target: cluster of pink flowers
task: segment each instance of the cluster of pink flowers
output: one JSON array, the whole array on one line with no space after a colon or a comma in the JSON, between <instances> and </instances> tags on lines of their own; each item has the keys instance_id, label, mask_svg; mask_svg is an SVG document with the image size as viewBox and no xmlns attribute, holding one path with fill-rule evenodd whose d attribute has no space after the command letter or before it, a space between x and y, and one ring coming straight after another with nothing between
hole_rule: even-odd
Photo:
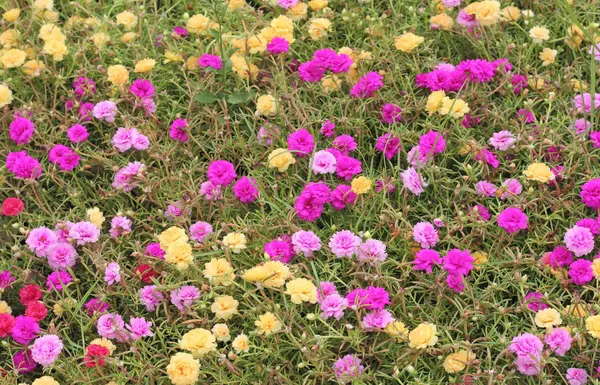
<instances>
[{"instance_id":1,"label":"cluster of pink flowers","mask_svg":"<svg viewBox=\"0 0 600 385\"><path fill-rule=\"evenodd\" d=\"M313 59L307 62L300 64L298 68L298 73L301 79L306 82L311 82L315 83L320 81L328 70L335 74L346 72L348 71L353 63L352 59L347 55L342 53L338 54L332 49L326 48L314 51Z\"/></svg>"},{"instance_id":2,"label":"cluster of pink flowers","mask_svg":"<svg viewBox=\"0 0 600 385\"><path fill-rule=\"evenodd\" d=\"M148 138L137 130L137 128L130 128L120 127L116 132L112 138L112 143L115 148L120 152L124 152L132 148L139 150L145 150L149 148L150 143Z\"/></svg>"},{"instance_id":3,"label":"cluster of pink flowers","mask_svg":"<svg viewBox=\"0 0 600 385\"><path fill-rule=\"evenodd\" d=\"M365 368L361 363L362 361L355 355L349 354L341 358L340 358L334 363L333 368L334 373L338 381L342 383L342 384L354 381L356 379L364 372Z\"/></svg>"},{"instance_id":4,"label":"cluster of pink flowers","mask_svg":"<svg viewBox=\"0 0 600 385\"><path fill-rule=\"evenodd\" d=\"M117 171L114 177L112 186L117 189L127 192L131 191L135 188L139 186L139 183L146 169L146 166L140 162L136 161L130 163L126 166Z\"/></svg>"},{"instance_id":5,"label":"cluster of pink flowers","mask_svg":"<svg viewBox=\"0 0 600 385\"><path fill-rule=\"evenodd\" d=\"M541 371L543 363L542 362L544 343L535 335L528 333L523 333L513 338L508 348L508 350L516 355L515 364L519 372L525 375L532 376L536 375ZM560 357L564 356L571 348L573 338L566 328L555 328L548 332L544 339L549 351ZM567 372L567 378L570 372L572 377L581 377L581 373L574 373L573 370L578 371L582 369L569 369ZM585 371L583 371L583 380L587 378Z\"/></svg>"},{"instance_id":6,"label":"cluster of pink flowers","mask_svg":"<svg viewBox=\"0 0 600 385\"><path fill-rule=\"evenodd\" d=\"M5 166L16 178L23 179L38 179L42 173L42 168L40 162L31 156L25 150L17 152L9 152L6 159Z\"/></svg>"},{"instance_id":7,"label":"cluster of pink flowers","mask_svg":"<svg viewBox=\"0 0 600 385\"><path fill-rule=\"evenodd\" d=\"M439 64L433 71L416 75L415 84L420 88L425 88L431 91L437 91L442 90L446 92L458 92L467 83L479 83L490 82L497 74L501 70L504 72L511 71L512 65L505 59L498 59L492 62L489 62L483 59L476 59L462 61L456 66L446 63Z\"/></svg>"},{"instance_id":8,"label":"cluster of pink flowers","mask_svg":"<svg viewBox=\"0 0 600 385\"><path fill-rule=\"evenodd\" d=\"M143 317L132 317L127 325L121 316L115 313L108 313L99 317L96 325L99 335L108 339L114 339L119 342L125 342L138 340L144 337L154 336L151 330L152 324L150 321L146 321Z\"/></svg>"}]
</instances>

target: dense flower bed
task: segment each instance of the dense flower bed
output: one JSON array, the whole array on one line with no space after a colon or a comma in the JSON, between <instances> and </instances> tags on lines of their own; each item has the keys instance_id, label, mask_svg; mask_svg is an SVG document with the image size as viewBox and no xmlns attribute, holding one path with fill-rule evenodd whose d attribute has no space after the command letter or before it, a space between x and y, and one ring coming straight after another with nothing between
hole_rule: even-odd
<instances>
[{"instance_id":1,"label":"dense flower bed","mask_svg":"<svg viewBox=\"0 0 600 385\"><path fill-rule=\"evenodd\" d=\"M558 1L435 0L431 1L337 0L83 1L9 0L2 7L0 43L0 181L0 373L1 383L42 385L87 384L436 384L595 383L600 376L600 307L597 303L600 257L595 240L600 233L599 92L600 33L594 2Z\"/></svg>"}]
</instances>

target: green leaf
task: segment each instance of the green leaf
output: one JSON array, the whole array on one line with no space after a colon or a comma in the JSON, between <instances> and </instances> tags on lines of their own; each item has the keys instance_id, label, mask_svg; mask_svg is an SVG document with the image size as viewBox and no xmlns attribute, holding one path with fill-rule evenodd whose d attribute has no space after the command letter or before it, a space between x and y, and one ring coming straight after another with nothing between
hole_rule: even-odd
<instances>
[{"instance_id":1,"label":"green leaf","mask_svg":"<svg viewBox=\"0 0 600 385\"><path fill-rule=\"evenodd\" d=\"M211 104L219 100L218 96L208 91L201 91L196 95L194 99L197 103L202 104Z\"/></svg>"},{"instance_id":2,"label":"green leaf","mask_svg":"<svg viewBox=\"0 0 600 385\"><path fill-rule=\"evenodd\" d=\"M233 105L247 102L251 98L251 94L248 91L244 90L240 90L242 91L237 91L228 95L226 99L228 103Z\"/></svg>"}]
</instances>

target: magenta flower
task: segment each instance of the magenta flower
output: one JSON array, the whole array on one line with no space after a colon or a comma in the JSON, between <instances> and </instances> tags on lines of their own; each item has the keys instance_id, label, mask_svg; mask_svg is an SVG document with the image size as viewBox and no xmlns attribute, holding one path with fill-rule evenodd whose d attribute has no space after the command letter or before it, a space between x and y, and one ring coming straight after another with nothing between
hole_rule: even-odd
<instances>
[{"instance_id":1,"label":"magenta flower","mask_svg":"<svg viewBox=\"0 0 600 385\"><path fill-rule=\"evenodd\" d=\"M289 49L289 43L286 39L279 37L274 37L267 45L267 51L272 54L280 54L287 53Z\"/></svg>"},{"instance_id":2,"label":"magenta flower","mask_svg":"<svg viewBox=\"0 0 600 385\"><path fill-rule=\"evenodd\" d=\"M508 350L514 353L519 357L540 357L543 348L543 344L538 337L532 334L528 333L523 333L513 338L510 345L509 344Z\"/></svg>"},{"instance_id":3,"label":"magenta flower","mask_svg":"<svg viewBox=\"0 0 600 385\"><path fill-rule=\"evenodd\" d=\"M11 336L15 342L24 345L28 345L32 339L34 339L37 334L40 330L39 324L33 318L26 316L20 315L15 318L15 324L11 332Z\"/></svg>"},{"instance_id":4,"label":"magenta flower","mask_svg":"<svg viewBox=\"0 0 600 385\"><path fill-rule=\"evenodd\" d=\"M254 202L258 198L259 192L257 188L257 181L253 178L245 176L241 178L234 184L233 189L234 194L241 202L246 204Z\"/></svg>"},{"instance_id":5,"label":"magenta flower","mask_svg":"<svg viewBox=\"0 0 600 385\"><path fill-rule=\"evenodd\" d=\"M42 168L40 163L37 159L33 158L25 151L18 152L9 152L6 159L5 166L17 179L38 179L42 173Z\"/></svg>"},{"instance_id":6,"label":"magenta flower","mask_svg":"<svg viewBox=\"0 0 600 385\"><path fill-rule=\"evenodd\" d=\"M468 275L473 268L473 264L474 260L470 254L468 250L451 249L443 259L443 269L447 271L450 275L460 275L464 276Z\"/></svg>"},{"instance_id":7,"label":"magenta flower","mask_svg":"<svg viewBox=\"0 0 600 385\"><path fill-rule=\"evenodd\" d=\"M89 135L88 131L87 131L86 127L80 124L75 124L69 128L67 132L67 136L71 142L76 143L80 143L85 141L88 139Z\"/></svg>"},{"instance_id":8,"label":"magenta flower","mask_svg":"<svg viewBox=\"0 0 600 385\"><path fill-rule=\"evenodd\" d=\"M55 290L59 292L63 290L64 287L70 283L73 279L71 275L67 272L58 271L50 274L47 278L46 284L46 288L50 291Z\"/></svg>"},{"instance_id":9,"label":"magenta flower","mask_svg":"<svg viewBox=\"0 0 600 385\"><path fill-rule=\"evenodd\" d=\"M507 208L501 212L498 216L497 220L499 226L505 230L510 234L518 233L518 231L527 229L528 225L528 218L526 214L521 210L517 208Z\"/></svg>"},{"instance_id":10,"label":"magenta flower","mask_svg":"<svg viewBox=\"0 0 600 385\"><path fill-rule=\"evenodd\" d=\"M225 160L218 160L213 162L208 166L207 175L209 181L216 185L222 186L224 187L229 185L237 176L234 165L232 163Z\"/></svg>"},{"instance_id":11,"label":"magenta flower","mask_svg":"<svg viewBox=\"0 0 600 385\"><path fill-rule=\"evenodd\" d=\"M354 98L368 98L372 96L378 90L383 87L383 76L375 72L369 72L361 78L352 88L350 94Z\"/></svg>"},{"instance_id":12,"label":"magenta flower","mask_svg":"<svg viewBox=\"0 0 600 385\"><path fill-rule=\"evenodd\" d=\"M291 238L289 236L285 236L279 237L269 242L264 245L264 252L269 256L271 260L275 261L279 261L283 263L289 263L293 257L294 253L291 242Z\"/></svg>"},{"instance_id":13,"label":"magenta flower","mask_svg":"<svg viewBox=\"0 0 600 385\"><path fill-rule=\"evenodd\" d=\"M584 259L580 259L575 261L570 264L569 269L568 275L572 282L578 285L584 285L591 281L594 277L592 266L592 262Z\"/></svg>"},{"instance_id":14,"label":"magenta flower","mask_svg":"<svg viewBox=\"0 0 600 385\"><path fill-rule=\"evenodd\" d=\"M382 122L389 124L393 124L402 121L402 109L399 107L391 103L387 103L382 106L381 111L381 116L380 118Z\"/></svg>"},{"instance_id":15,"label":"magenta flower","mask_svg":"<svg viewBox=\"0 0 600 385\"><path fill-rule=\"evenodd\" d=\"M222 69L222 65L223 65L221 57L217 56L218 55L207 54L203 54L198 60L198 64L200 67L207 68L212 68L216 70L218 70Z\"/></svg>"},{"instance_id":16,"label":"magenta flower","mask_svg":"<svg viewBox=\"0 0 600 385\"><path fill-rule=\"evenodd\" d=\"M584 204L589 207L596 209L600 209L600 179L592 179L584 184L581 188L580 196Z\"/></svg>"},{"instance_id":17,"label":"magenta flower","mask_svg":"<svg viewBox=\"0 0 600 385\"><path fill-rule=\"evenodd\" d=\"M373 329L383 329L389 324L395 321L395 320L389 311L377 309L372 311L368 313L363 317L362 322L364 328Z\"/></svg>"},{"instance_id":18,"label":"magenta flower","mask_svg":"<svg viewBox=\"0 0 600 385\"><path fill-rule=\"evenodd\" d=\"M396 156L401 148L400 139L397 137L389 133L388 133L378 137L375 147L376 150L382 152L389 161L395 156Z\"/></svg>"},{"instance_id":19,"label":"magenta flower","mask_svg":"<svg viewBox=\"0 0 600 385\"><path fill-rule=\"evenodd\" d=\"M424 271L431 275L433 266L442 264L442 260L438 252L434 250L425 249L418 251L415 255L413 270L420 271Z\"/></svg>"},{"instance_id":20,"label":"magenta flower","mask_svg":"<svg viewBox=\"0 0 600 385\"><path fill-rule=\"evenodd\" d=\"M26 118L18 116L10 123L9 128L9 135L11 139L15 144L20 145L29 143L35 131L35 127L32 121Z\"/></svg>"},{"instance_id":21,"label":"magenta flower","mask_svg":"<svg viewBox=\"0 0 600 385\"><path fill-rule=\"evenodd\" d=\"M170 126L169 134L171 138L176 141L184 143L188 141L189 137L187 131L187 120L179 118L174 120Z\"/></svg>"},{"instance_id":22,"label":"magenta flower","mask_svg":"<svg viewBox=\"0 0 600 385\"><path fill-rule=\"evenodd\" d=\"M342 184L339 184L331 193L329 202L335 210L342 210L348 205L354 205L357 198L357 193L353 192L351 186Z\"/></svg>"},{"instance_id":23,"label":"magenta flower","mask_svg":"<svg viewBox=\"0 0 600 385\"><path fill-rule=\"evenodd\" d=\"M287 140L288 146L288 150L292 152L296 155L301 158L306 157L312 153L314 149L314 139L312 135L305 129L299 129L288 136Z\"/></svg>"}]
</instances>

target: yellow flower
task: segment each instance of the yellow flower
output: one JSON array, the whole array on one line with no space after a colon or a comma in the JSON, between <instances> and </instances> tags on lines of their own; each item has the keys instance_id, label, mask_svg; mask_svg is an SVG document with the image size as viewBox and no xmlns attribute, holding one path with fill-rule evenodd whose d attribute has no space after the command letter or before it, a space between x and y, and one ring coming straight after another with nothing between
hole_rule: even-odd
<instances>
[{"instance_id":1,"label":"yellow flower","mask_svg":"<svg viewBox=\"0 0 600 385\"><path fill-rule=\"evenodd\" d=\"M527 178L527 179L543 183L547 183L549 181L554 180L555 176L551 170L546 164L542 163L531 163L528 167L523 173Z\"/></svg>"},{"instance_id":2,"label":"yellow flower","mask_svg":"<svg viewBox=\"0 0 600 385\"><path fill-rule=\"evenodd\" d=\"M13 68L20 67L24 63L26 58L26 54L24 51L17 49L9 49L11 50L5 51L0 60L5 68Z\"/></svg>"},{"instance_id":3,"label":"yellow flower","mask_svg":"<svg viewBox=\"0 0 600 385\"><path fill-rule=\"evenodd\" d=\"M184 229L179 227L173 226L165 230L158 236L158 240L162 249L166 250L170 244L180 240L187 242L189 238L188 237Z\"/></svg>"},{"instance_id":4,"label":"yellow flower","mask_svg":"<svg viewBox=\"0 0 600 385\"><path fill-rule=\"evenodd\" d=\"M227 320L231 319L234 315L238 313L237 307L238 309L239 302L229 295L221 296L215 298L214 302L211 306L211 311L215 314L216 318L220 319Z\"/></svg>"},{"instance_id":5,"label":"yellow flower","mask_svg":"<svg viewBox=\"0 0 600 385\"><path fill-rule=\"evenodd\" d=\"M586 82L579 79L571 79L569 83L569 86L572 91L577 92L583 92L587 91L588 87L588 85Z\"/></svg>"},{"instance_id":6,"label":"yellow flower","mask_svg":"<svg viewBox=\"0 0 600 385\"><path fill-rule=\"evenodd\" d=\"M174 385L194 385L198 379L200 366L199 360L195 359L191 354L180 352L172 356L169 364L166 369L168 377Z\"/></svg>"},{"instance_id":7,"label":"yellow flower","mask_svg":"<svg viewBox=\"0 0 600 385\"><path fill-rule=\"evenodd\" d=\"M465 12L470 15L475 15L476 21L482 26L490 26L495 24L501 19L500 8L500 2L495 0L484 0L486 1L475 2L470 4L466 7L464 9Z\"/></svg>"},{"instance_id":8,"label":"yellow flower","mask_svg":"<svg viewBox=\"0 0 600 385\"><path fill-rule=\"evenodd\" d=\"M286 284L286 289L287 289L285 293L291 296L291 301L296 304L300 304L303 302L309 302L313 304L317 302L317 289L315 285L309 280L304 278L298 278L290 281Z\"/></svg>"},{"instance_id":9,"label":"yellow flower","mask_svg":"<svg viewBox=\"0 0 600 385\"><path fill-rule=\"evenodd\" d=\"M0 84L0 108L10 104L12 102L13 98L12 91L5 85Z\"/></svg>"},{"instance_id":10,"label":"yellow flower","mask_svg":"<svg viewBox=\"0 0 600 385\"><path fill-rule=\"evenodd\" d=\"M155 66L156 62L154 59L147 58L139 61L135 64L134 72L137 73L143 73L151 71Z\"/></svg>"},{"instance_id":11,"label":"yellow flower","mask_svg":"<svg viewBox=\"0 0 600 385\"><path fill-rule=\"evenodd\" d=\"M442 90L438 91L436 91L431 93L428 98L427 100L426 109L429 113L431 115L439 111L442 106L443 101L446 97L445 92Z\"/></svg>"},{"instance_id":12,"label":"yellow flower","mask_svg":"<svg viewBox=\"0 0 600 385\"><path fill-rule=\"evenodd\" d=\"M179 348L191 352L194 358L199 358L212 351L216 351L216 339L210 331L202 328L195 328L184 334L179 342Z\"/></svg>"},{"instance_id":13,"label":"yellow flower","mask_svg":"<svg viewBox=\"0 0 600 385\"><path fill-rule=\"evenodd\" d=\"M0 34L0 43L5 49L9 49L17 46L19 37L20 37L20 32L16 29L9 29Z\"/></svg>"},{"instance_id":14,"label":"yellow flower","mask_svg":"<svg viewBox=\"0 0 600 385\"><path fill-rule=\"evenodd\" d=\"M248 52L251 54L261 53L265 51L266 49L267 44L267 40L260 36L256 35L248 38L246 42L248 48L249 48Z\"/></svg>"},{"instance_id":15,"label":"yellow flower","mask_svg":"<svg viewBox=\"0 0 600 385\"><path fill-rule=\"evenodd\" d=\"M529 34L532 39L534 43L540 44L544 42L545 41L549 40L550 36L550 33L548 29L544 27L536 26L529 30Z\"/></svg>"},{"instance_id":16,"label":"yellow flower","mask_svg":"<svg viewBox=\"0 0 600 385\"><path fill-rule=\"evenodd\" d=\"M26 75L34 77L40 75L41 71L43 71L46 67L46 66L42 61L38 60L30 60L26 62L25 62L21 68Z\"/></svg>"},{"instance_id":17,"label":"yellow flower","mask_svg":"<svg viewBox=\"0 0 600 385\"><path fill-rule=\"evenodd\" d=\"M43 376L38 378L32 382L32 385L61 385L55 379L49 376Z\"/></svg>"},{"instance_id":18,"label":"yellow flower","mask_svg":"<svg viewBox=\"0 0 600 385\"><path fill-rule=\"evenodd\" d=\"M213 335L216 339L218 341L226 342L230 340L231 337L229 329L227 325L223 323L219 323L214 325L211 331Z\"/></svg>"},{"instance_id":19,"label":"yellow flower","mask_svg":"<svg viewBox=\"0 0 600 385\"><path fill-rule=\"evenodd\" d=\"M242 249L246 249L246 244L247 242L245 234L233 232L226 235L223 239L223 244L234 253L240 253Z\"/></svg>"},{"instance_id":20,"label":"yellow flower","mask_svg":"<svg viewBox=\"0 0 600 385\"><path fill-rule=\"evenodd\" d=\"M533 77L528 79L528 86L536 90L541 90L545 86L545 82L543 78L539 77Z\"/></svg>"},{"instance_id":21,"label":"yellow flower","mask_svg":"<svg viewBox=\"0 0 600 385\"><path fill-rule=\"evenodd\" d=\"M290 151L283 148L279 148L272 151L268 156L268 168L277 168L279 172L284 172L288 169L290 165L296 163L295 159Z\"/></svg>"},{"instance_id":22,"label":"yellow flower","mask_svg":"<svg viewBox=\"0 0 600 385\"><path fill-rule=\"evenodd\" d=\"M64 313L64 309L62 305L58 302L53 305L53 312L57 317L61 317Z\"/></svg>"},{"instance_id":23,"label":"yellow flower","mask_svg":"<svg viewBox=\"0 0 600 385\"><path fill-rule=\"evenodd\" d=\"M407 339L408 335L408 330L403 322L399 321L393 321L395 322L388 323L384 330L387 334L395 338L399 341L403 341Z\"/></svg>"},{"instance_id":24,"label":"yellow flower","mask_svg":"<svg viewBox=\"0 0 600 385\"><path fill-rule=\"evenodd\" d=\"M430 20L430 24L434 27L439 28L445 30L451 30L454 24L454 19L446 14L447 13L441 13L435 16L433 16Z\"/></svg>"},{"instance_id":25,"label":"yellow flower","mask_svg":"<svg viewBox=\"0 0 600 385\"><path fill-rule=\"evenodd\" d=\"M419 325L409 333L409 347L419 349L423 349L434 346L438 339L437 335L437 330L436 325L426 322Z\"/></svg>"},{"instance_id":26,"label":"yellow flower","mask_svg":"<svg viewBox=\"0 0 600 385\"><path fill-rule=\"evenodd\" d=\"M269 94L265 95L259 96L256 102L256 115L272 116L277 113L277 103L275 99L272 95Z\"/></svg>"},{"instance_id":27,"label":"yellow flower","mask_svg":"<svg viewBox=\"0 0 600 385\"><path fill-rule=\"evenodd\" d=\"M595 315L593 316L589 316L586 320L586 328L592 337L600 339L600 315Z\"/></svg>"},{"instance_id":28,"label":"yellow flower","mask_svg":"<svg viewBox=\"0 0 600 385\"><path fill-rule=\"evenodd\" d=\"M266 287L276 288L284 285L286 280L290 277L290 272L288 267L284 264L278 261L270 261L250 269L245 272L243 278L250 282L261 282Z\"/></svg>"},{"instance_id":29,"label":"yellow flower","mask_svg":"<svg viewBox=\"0 0 600 385\"><path fill-rule=\"evenodd\" d=\"M186 61L186 63L185 68L189 71L194 71L199 69L200 68L198 63L199 57L197 56L190 56Z\"/></svg>"},{"instance_id":30,"label":"yellow flower","mask_svg":"<svg viewBox=\"0 0 600 385\"><path fill-rule=\"evenodd\" d=\"M232 342L232 347L238 354L242 352L248 352L249 350L249 337L244 334L239 334Z\"/></svg>"},{"instance_id":31,"label":"yellow flower","mask_svg":"<svg viewBox=\"0 0 600 385\"><path fill-rule=\"evenodd\" d=\"M323 18L318 18L312 20L309 25L308 30L310 36L312 40L319 40L324 37L332 30L332 26L331 22L327 19Z\"/></svg>"},{"instance_id":32,"label":"yellow flower","mask_svg":"<svg viewBox=\"0 0 600 385\"><path fill-rule=\"evenodd\" d=\"M577 25L573 24L572 24L567 31L567 35L564 40L567 45L571 48L578 48L581 44L583 41L585 37L583 31Z\"/></svg>"},{"instance_id":33,"label":"yellow flower","mask_svg":"<svg viewBox=\"0 0 600 385\"><path fill-rule=\"evenodd\" d=\"M477 252L472 253L472 257L474 258L474 262L476 266L480 266L488 261L488 254L484 252L479 251L475 251Z\"/></svg>"},{"instance_id":34,"label":"yellow flower","mask_svg":"<svg viewBox=\"0 0 600 385\"><path fill-rule=\"evenodd\" d=\"M32 9L35 11L50 10L52 10L54 4L53 0L35 0L32 5Z\"/></svg>"},{"instance_id":35,"label":"yellow flower","mask_svg":"<svg viewBox=\"0 0 600 385\"><path fill-rule=\"evenodd\" d=\"M314 11L319 11L328 6L328 1L326 0L312 0L308 2L308 6Z\"/></svg>"},{"instance_id":36,"label":"yellow flower","mask_svg":"<svg viewBox=\"0 0 600 385\"><path fill-rule=\"evenodd\" d=\"M96 338L90 342L90 345L99 345L105 347L109 350L109 354L112 354L116 349L116 347L109 339L105 338Z\"/></svg>"},{"instance_id":37,"label":"yellow flower","mask_svg":"<svg viewBox=\"0 0 600 385\"><path fill-rule=\"evenodd\" d=\"M575 303L565 307L564 311L567 316L572 316L578 318L582 318L588 315L588 311L584 305L586 304L579 303Z\"/></svg>"},{"instance_id":38,"label":"yellow flower","mask_svg":"<svg viewBox=\"0 0 600 385\"><path fill-rule=\"evenodd\" d=\"M298 2L297 4L287 9L286 16L295 21L301 20L307 17L308 11L308 5L302 2Z\"/></svg>"},{"instance_id":39,"label":"yellow flower","mask_svg":"<svg viewBox=\"0 0 600 385\"><path fill-rule=\"evenodd\" d=\"M99 208L95 207L86 211L86 216L87 220L93 224L98 228L100 229L102 226L105 220L105 218L103 214L100 210Z\"/></svg>"},{"instance_id":40,"label":"yellow flower","mask_svg":"<svg viewBox=\"0 0 600 385\"><path fill-rule=\"evenodd\" d=\"M600 258L595 258L592 263L592 271L596 279L600 279ZM1 310L0 312L1 314Z\"/></svg>"},{"instance_id":41,"label":"yellow flower","mask_svg":"<svg viewBox=\"0 0 600 385\"><path fill-rule=\"evenodd\" d=\"M67 53L68 49L64 42L55 40L48 40L44 45L43 49L45 53L52 56L53 60L58 61L62 61L64 57Z\"/></svg>"},{"instance_id":42,"label":"yellow flower","mask_svg":"<svg viewBox=\"0 0 600 385\"><path fill-rule=\"evenodd\" d=\"M258 317L260 318L254 322L255 326L257 326L257 331L259 335L263 335L267 336L278 332L282 330L283 325L275 315L270 312L268 312Z\"/></svg>"},{"instance_id":43,"label":"yellow flower","mask_svg":"<svg viewBox=\"0 0 600 385\"><path fill-rule=\"evenodd\" d=\"M249 79L255 76L258 72L258 67L251 63L249 63L245 57L238 54L233 54L230 58L232 65L233 70L239 78L244 79Z\"/></svg>"},{"instance_id":44,"label":"yellow flower","mask_svg":"<svg viewBox=\"0 0 600 385\"><path fill-rule=\"evenodd\" d=\"M106 34L101 32L97 33L96 33L91 36L91 39L93 43L97 49L101 49L110 41L110 37Z\"/></svg>"},{"instance_id":45,"label":"yellow flower","mask_svg":"<svg viewBox=\"0 0 600 385\"><path fill-rule=\"evenodd\" d=\"M446 115L450 114L451 117L456 118L460 118L465 117L463 116L471 110L468 105L464 100L460 99L452 99L448 97L444 97L442 101L442 105L439 109L439 113L442 115Z\"/></svg>"},{"instance_id":46,"label":"yellow flower","mask_svg":"<svg viewBox=\"0 0 600 385\"><path fill-rule=\"evenodd\" d=\"M137 33L133 32L126 32L121 36L120 41L124 43L129 43L134 40L137 36Z\"/></svg>"},{"instance_id":47,"label":"yellow flower","mask_svg":"<svg viewBox=\"0 0 600 385\"><path fill-rule=\"evenodd\" d=\"M117 25L120 25L124 26L126 30L131 30L137 25L138 17L131 12L127 11L125 11L118 14L117 13L116 19Z\"/></svg>"},{"instance_id":48,"label":"yellow flower","mask_svg":"<svg viewBox=\"0 0 600 385\"><path fill-rule=\"evenodd\" d=\"M323 91L326 94L337 91L340 87L342 83L340 79L335 75L325 75L321 80L320 84Z\"/></svg>"},{"instance_id":49,"label":"yellow flower","mask_svg":"<svg viewBox=\"0 0 600 385\"><path fill-rule=\"evenodd\" d=\"M372 180L368 178L363 176L359 176L359 177L353 179L351 183L351 188L354 193L358 195L364 194L371 190L372 184Z\"/></svg>"},{"instance_id":50,"label":"yellow flower","mask_svg":"<svg viewBox=\"0 0 600 385\"><path fill-rule=\"evenodd\" d=\"M503 8L501 12L501 15L504 20L512 22L515 22L519 20L521 16L521 13L519 8L514 6L508 6L504 8Z\"/></svg>"},{"instance_id":51,"label":"yellow flower","mask_svg":"<svg viewBox=\"0 0 600 385\"><path fill-rule=\"evenodd\" d=\"M411 52L417 47L425 41L424 37L419 36L409 32L395 38L394 44L395 48L403 52Z\"/></svg>"},{"instance_id":52,"label":"yellow flower","mask_svg":"<svg viewBox=\"0 0 600 385\"><path fill-rule=\"evenodd\" d=\"M8 303L4 301L0 301L0 314L12 314L12 310Z\"/></svg>"},{"instance_id":53,"label":"yellow flower","mask_svg":"<svg viewBox=\"0 0 600 385\"><path fill-rule=\"evenodd\" d=\"M203 272L204 277L208 279L212 285L220 285L227 286L233 283L234 276L233 269L231 265L226 259L220 258L212 258L211 261L205 264L205 268Z\"/></svg>"},{"instance_id":54,"label":"yellow flower","mask_svg":"<svg viewBox=\"0 0 600 385\"><path fill-rule=\"evenodd\" d=\"M126 84L129 80L129 71L122 65L113 65L108 67L107 71L108 79L111 83L118 86Z\"/></svg>"},{"instance_id":55,"label":"yellow flower","mask_svg":"<svg viewBox=\"0 0 600 385\"><path fill-rule=\"evenodd\" d=\"M446 357L443 363L443 367L447 373L456 373L461 371L471 362L475 359L475 355L472 351L468 350L462 350L451 354Z\"/></svg>"},{"instance_id":56,"label":"yellow flower","mask_svg":"<svg viewBox=\"0 0 600 385\"><path fill-rule=\"evenodd\" d=\"M99 20L97 18L93 17L89 17L85 19L84 20L84 24L87 28L92 29L96 28L97 27L101 24Z\"/></svg>"},{"instance_id":57,"label":"yellow flower","mask_svg":"<svg viewBox=\"0 0 600 385\"><path fill-rule=\"evenodd\" d=\"M15 22L19 17L22 11L18 8L12 8L5 12L2 15L5 20L10 23Z\"/></svg>"},{"instance_id":58,"label":"yellow flower","mask_svg":"<svg viewBox=\"0 0 600 385\"><path fill-rule=\"evenodd\" d=\"M546 308L537 312L535 318L535 322L538 327L551 328L559 325L563 322L560 315L559 312L554 309L550 308Z\"/></svg>"},{"instance_id":59,"label":"yellow flower","mask_svg":"<svg viewBox=\"0 0 600 385\"><path fill-rule=\"evenodd\" d=\"M277 36L284 37L284 35L293 33L294 27L293 21L285 15L281 15L270 22L270 27L274 28Z\"/></svg>"},{"instance_id":60,"label":"yellow flower","mask_svg":"<svg viewBox=\"0 0 600 385\"><path fill-rule=\"evenodd\" d=\"M538 57L543 61L542 65L545 66L549 66L549 65L554 63L557 55L557 50L555 50L548 48L544 48Z\"/></svg>"},{"instance_id":61,"label":"yellow flower","mask_svg":"<svg viewBox=\"0 0 600 385\"><path fill-rule=\"evenodd\" d=\"M218 25L212 22L209 18L201 14L197 14L188 19L186 26L187 29L190 33L198 35L203 34L207 34L210 28L217 29Z\"/></svg>"},{"instance_id":62,"label":"yellow flower","mask_svg":"<svg viewBox=\"0 0 600 385\"><path fill-rule=\"evenodd\" d=\"M165 252L165 262L175 265L176 269L181 271L187 269L189 265L193 263L194 259L192 252L192 248L187 241L183 239L180 239L175 242L171 243L168 247Z\"/></svg>"},{"instance_id":63,"label":"yellow flower","mask_svg":"<svg viewBox=\"0 0 600 385\"><path fill-rule=\"evenodd\" d=\"M59 27L52 23L49 23L42 25L39 31L38 37L46 42L53 40L65 42L66 38L62 32Z\"/></svg>"},{"instance_id":64,"label":"yellow flower","mask_svg":"<svg viewBox=\"0 0 600 385\"><path fill-rule=\"evenodd\" d=\"M241 9L245 7L247 5L245 0L228 0L227 3L227 11L229 12Z\"/></svg>"},{"instance_id":65,"label":"yellow flower","mask_svg":"<svg viewBox=\"0 0 600 385\"><path fill-rule=\"evenodd\" d=\"M59 18L59 14L57 11L51 10L47 10L43 12L43 16L42 16L44 20L53 22L57 22Z\"/></svg>"}]
</instances>

